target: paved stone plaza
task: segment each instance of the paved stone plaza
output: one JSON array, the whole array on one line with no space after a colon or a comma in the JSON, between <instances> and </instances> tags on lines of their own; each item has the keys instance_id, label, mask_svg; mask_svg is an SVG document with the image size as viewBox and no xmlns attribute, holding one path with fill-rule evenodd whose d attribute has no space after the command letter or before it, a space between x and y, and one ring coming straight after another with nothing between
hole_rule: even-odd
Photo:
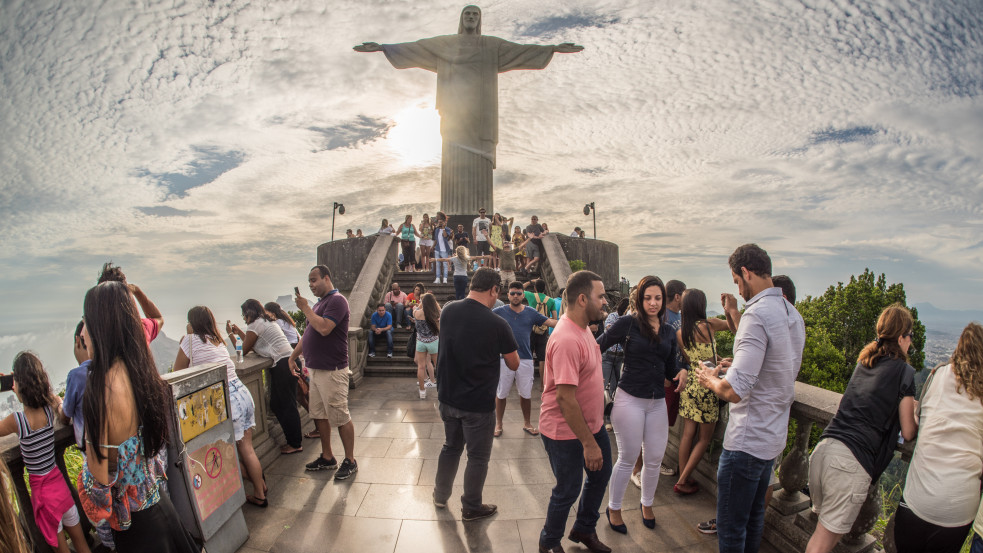
<instances>
[{"instance_id":1,"label":"paved stone plaza","mask_svg":"<svg viewBox=\"0 0 983 553\"><path fill-rule=\"evenodd\" d=\"M535 552L554 480L541 439L523 433L518 398L514 390L506 413L504 434L494 442L483 501L499 505L499 512L487 520L461 523L460 501L463 460L447 509L438 509L430 502L437 460L443 441L443 427L436 408L436 390L430 388L427 401L418 399L413 379L402 377L370 377L350 393L350 406L356 432L356 455L360 470L350 481L334 482L334 471L306 472L303 466L320 452L316 440L305 440L303 453L281 457L267 469L270 508L262 509L248 504L243 507L251 537L238 552L341 553ZM640 523L639 490L630 484L624 501L628 535L611 532L602 515L598 525L599 537L617 552L716 552L716 537L700 534L695 523L715 517L715 499L704 491L688 497L677 497L672 491L673 477L662 477L655 500L656 530L649 530ZM533 395L533 422L538 418L541 382L537 379ZM563 539L566 551L587 551L581 546ZM333 450L340 460L341 445L336 433L332 437Z\"/></svg>"}]
</instances>

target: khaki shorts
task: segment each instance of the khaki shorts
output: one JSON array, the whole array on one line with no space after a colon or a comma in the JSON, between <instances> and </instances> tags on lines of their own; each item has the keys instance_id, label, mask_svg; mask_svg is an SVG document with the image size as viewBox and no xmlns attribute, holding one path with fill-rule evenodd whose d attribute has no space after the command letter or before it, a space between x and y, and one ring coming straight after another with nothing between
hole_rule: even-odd
<instances>
[{"instance_id":1,"label":"khaki shorts","mask_svg":"<svg viewBox=\"0 0 983 553\"><path fill-rule=\"evenodd\" d=\"M310 374L310 416L314 419L328 420L331 426L340 427L351 421L348 406L348 394L351 371L348 367L334 371L311 369Z\"/></svg>"},{"instance_id":2,"label":"khaki shorts","mask_svg":"<svg viewBox=\"0 0 983 553\"><path fill-rule=\"evenodd\" d=\"M818 515L820 523L829 531L838 534L845 534L850 531L866 498L871 479L846 445L835 439L825 438L818 444L810 458L809 485L814 512Z\"/></svg>"}]
</instances>

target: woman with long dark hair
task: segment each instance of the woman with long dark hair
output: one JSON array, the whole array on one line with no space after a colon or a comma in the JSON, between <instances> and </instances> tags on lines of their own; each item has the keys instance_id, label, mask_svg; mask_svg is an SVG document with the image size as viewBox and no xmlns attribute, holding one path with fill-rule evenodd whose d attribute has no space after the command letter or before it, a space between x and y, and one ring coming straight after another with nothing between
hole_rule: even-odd
<instances>
[{"instance_id":1,"label":"woman with long dark hair","mask_svg":"<svg viewBox=\"0 0 983 553\"><path fill-rule=\"evenodd\" d=\"M281 329L291 347L295 347L299 341L299 335L296 329L297 323L282 306L276 302L269 302L264 305L265 310L275 317L275 322Z\"/></svg>"},{"instance_id":2,"label":"woman with long dark hair","mask_svg":"<svg viewBox=\"0 0 983 553\"><path fill-rule=\"evenodd\" d=\"M641 513L643 524L650 529L655 527L652 505L660 473L660 466L668 440L668 415L665 400L665 380L677 381L677 391L683 389L687 382L687 370L677 364L677 342L672 327L664 323L666 290L663 282L656 276L645 276L639 283L630 298L632 313L621 317L596 340L602 352L616 344L622 344L625 353L624 366L611 413L611 419L618 447L618 459L613 469L609 489L608 521L612 529L618 532L628 533L622 517L622 501L636 460L644 446L644 464L641 474Z\"/></svg>"},{"instance_id":3,"label":"woman with long dark hair","mask_svg":"<svg viewBox=\"0 0 983 553\"><path fill-rule=\"evenodd\" d=\"M13 413L0 422L0 437L10 434L18 434L21 456L24 462L31 490L31 505L35 522L46 542L59 553L69 553L69 547L61 528L67 531L78 553L88 553L89 550L73 498L55 459L54 424L56 414L61 413L61 399L53 394L48 376L39 358L31 352L24 351L17 354L13 363L13 391L24 406L23 411Z\"/></svg>"},{"instance_id":4,"label":"woman with long dark hair","mask_svg":"<svg viewBox=\"0 0 983 553\"><path fill-rule=\"evenodd\" d=\"M232 341L238 336L243 340L243 356L254 349L258 356L272 358L274 365L270 370L270 406L282 428L287 444L280 449L282 454L290 454L302 451L301 421L297 409L296 393L297 381L288 364L289 357L293 351L280 327L275 322L275 317L266 310L258 300L248 299L241 306L242 316L247 325L245 333L236 325L228 321L226 329Z\"/></svg>"},{"instance_id":5,"label":"woman with long dark hair","mask_svg":"<svg viewBox=\"0 0 983 553\"><path fill-rule=\"evenodd\" d=\"M436 381L433 368L436 364L439 339L439 322L441 309L433 293L426 293L422 295L420 303L413 312L417 331L415 359L417 366L417 373L420 399L426 399L426 387L431 386L436 387ZM425 378L428 371L434 378Z\"/></svg>"},{"instance_id":6,"label":"woman with long dark hair","mask_svg":"<svg viewBox=\"0 0 983 553\"><path fill-rule=\"evenodd\" d=\"M399 237L405 270L411 272L415 272L416 268L416 261L415 256L416 244L415 237L421 236L416 227L412 222L412 215L407 214L403 223L396 229L396 235Z\"/></svg>"},{"instance_id":7,"label":"woman with long dark hair","mask_svg":"<svg viewBox=\"0 0 983 553\"><path fill-rule=\"evenodd\" d=\"M194 306L187 314L187 335L182 337L173 370L182 370L192 365L199 365L209 363L222 363L226 364L229 395L229 403L232 415L235 439L238 453L248 479L253 483L254 493L246 496L247 501L264 508L267 506L265 480L261 466L252 444L252 429L255 425L255 405L251 394L236 374L236 367L230 356L225 342L221 336L212 312L206 306Z\"/></svg>"},{"instance_id":8,"label":"woman with long dark hair","mask_svg":"<svg viewBox=\"0 0 983 553\"><path fill-rule=\"evenodd\" d=\"M959 552L973 523L980 501L980 479L983 472L983 351L983 326L974 322L965 327L948 364L935 370L923 386L922 398L915 409L918 420L918 438L910 464L903 494L895 515L895 543L899 553L927 552L954 553ZM902 338L910 344L911 336Z\"/></svg>"},{"instance_id":9,"label":"woman with long dark hair","mask_svg":"<svg viewBox=\"0 0 983 553\"><path fill-rule=\"evenodd\" d=\"M121 282L107 281L92 288L86 293L83 309L83 338L91 358L83 404L86 439L85 464L77 487L86 514L95 524L108 520L113 532L116 550L122 553L137 552L198 553L201 549L183 527L167 493L160 493L158 481L165 476L165 467L158 456L168 441L168 421L173 411L173 400L167 386L158 374L136 306L126 285Z\"/></svg>"},{"instance_id":10,"label":"woman with long dark hair","mask_svg":"<svg viewBox=\"0 0 983 553\"><path fill-rule=\"evenodd\" d=\"M719 414L719 401L713 392L699 384L697 378L688 379L686 388L681 392L679 414L685 421L679 444L679 478L673 488L676 493L685 495L699 491L696 482L690 478L711 441ZM705 361L717 365L714 332L729 330L726 321L714 318L708 319L706 313L707 300L704 291L691 288L682 293L681 326L676 333L677 344L691 371L695 371Z\"/></svg>"}]
</instances>

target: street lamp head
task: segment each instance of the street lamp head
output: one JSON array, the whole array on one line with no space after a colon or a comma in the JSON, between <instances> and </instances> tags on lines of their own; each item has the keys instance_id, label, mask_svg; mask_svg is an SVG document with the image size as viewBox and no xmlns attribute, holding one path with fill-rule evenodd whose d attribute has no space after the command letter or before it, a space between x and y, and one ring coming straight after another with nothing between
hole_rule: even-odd
<instances>
[{"instance_id":1,"label":"street lamp head","mask_svg":"<svg viewBox=\"0 0 983 553\"><path fill-rule=\"evenodd\" d=\"M590 215L591 210L593 206L592 204L586 204L583 210L584 215Z\"/></svg>"},{"instance_id":2,"label":"street lamp head","mask_svg":"<svg viewBox=\"0 0 983 553\"><path fill-rule=\"evenodd\" d=\"M339 214L344 215L346 210L345 211L345 206L342 204L338 204L338 210Z\"/></svg>"}]
</instances>

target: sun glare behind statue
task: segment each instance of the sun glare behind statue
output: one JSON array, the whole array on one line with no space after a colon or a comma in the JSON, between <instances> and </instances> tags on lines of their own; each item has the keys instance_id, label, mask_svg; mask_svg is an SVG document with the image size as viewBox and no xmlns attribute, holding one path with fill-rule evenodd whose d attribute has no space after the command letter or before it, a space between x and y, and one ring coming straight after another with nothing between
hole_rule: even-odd
<instances>
[{"instance_id":1,"label":"sun glare behind statue","mask_svg":"<svg viewBox=\"0 0 983 553\"><path fill-rule=\"evenodd\" d=\"M431 165L439 163L441 151L440 123L439 114L432 104L412 106L394 116L394 125L388 134L387 141L405 164L418 167Z\"/></svg>"}]
</instances>

